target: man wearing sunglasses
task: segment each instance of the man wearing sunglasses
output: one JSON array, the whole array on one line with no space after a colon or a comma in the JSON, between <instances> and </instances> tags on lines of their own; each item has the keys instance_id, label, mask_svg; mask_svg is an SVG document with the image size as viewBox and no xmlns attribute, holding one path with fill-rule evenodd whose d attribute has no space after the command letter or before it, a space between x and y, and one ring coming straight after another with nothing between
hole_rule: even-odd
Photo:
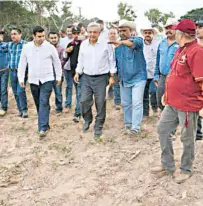
<instances>
[{"instance_id":1,"label":"man wearing sunglasses","mask_svg":"<svg viewBox=\"0 0 203 206\"><path fill-rule=\"evenodd\" d=\"M156 64L154 76L154 80L155 84L157 87L157 102L158 106L162 111L164 108L164 107L161 102L162 97L165 91L165 81L168 74L170 70L170 65L175 53L179 46L178 45L175 40L175 26L177 23L178 22L173 19L168 19L168 20L165 26L165 33L167 37L161 41L158 47L156 62Z\"/></svg>"}]
</instances>

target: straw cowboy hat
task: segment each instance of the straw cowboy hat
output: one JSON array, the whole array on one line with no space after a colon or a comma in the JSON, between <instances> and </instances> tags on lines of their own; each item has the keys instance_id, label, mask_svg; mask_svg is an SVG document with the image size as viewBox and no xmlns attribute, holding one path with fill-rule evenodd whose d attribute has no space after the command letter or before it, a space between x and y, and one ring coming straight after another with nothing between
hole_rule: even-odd
<instances>
[{"instance_id":1,"label":"straw cowboy hat","mask_svg":"<svg viewBox=\"0 0 203 206\"><path fill-rule=\"evenodd\" d=\"M155 36L157 34L157 30L150 25L147 25L140 30L142 35L143 35L144 31L149 30L153 32Z\"/></svg>"},{"instance_id":2,"label":"straw cowboy hat","mask_svg":"<svg viewBox=\"0 0 203 206\"><path fill-rule=\"evenodd\" d=\"M132 21L124 20L120 20L119 23L119 27L118 25L119 28L123 27L127 27L133 30L136 30L136 24Z\"/></svg>"},{"instance_id":3,"label":"straw cowboy hat","mask_svg":"<svg viewBox=\"0 0 203 206\"><path fill-rule=\"evenodd\" d=\"M178 21L177 20L173 18L169 18L164 26L164 28L169 27L167 26L172 26L177 25Z\"/></svg>"}]
</instances>

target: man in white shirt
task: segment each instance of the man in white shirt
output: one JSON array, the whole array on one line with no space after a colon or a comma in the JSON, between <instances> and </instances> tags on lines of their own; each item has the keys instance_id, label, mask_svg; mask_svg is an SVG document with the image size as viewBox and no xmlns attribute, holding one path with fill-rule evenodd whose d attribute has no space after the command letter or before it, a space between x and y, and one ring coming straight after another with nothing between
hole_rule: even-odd
<instances>
[{"instance_id":1,"label":"man in white shirt","mask_svg":"<svg viewBox=\"0 0 203 206\"><path fill-rule=\"evenodd\" d=\"M69 25L68 27L67 25L67 31L66 29L67 36L63 38L60 39L59 45L65 50L66 49L68 44L73 40L72 31L73 25Z\"/></svg>"},{"instance_id":2,"label":"man in white shirt","mask_svg":"<svg viewBox=\"0 0 203 206\"><path fill-rule=\"evenodd\" d=\"M141 32L144 38L144 46L143 51L146 62L147 70L147 82L145 87L143 103L143 115L145 116L149 116L149 91L150 85L154 77L154 74L156 62L156 58L158 46L159 41L154 40L154 37L156 33L155 29L153 29L153 28L149 26L141 30ZM156 112L155 110L154 113Z\"/></svg>"},{"instance_id":3,"label":"man in white shirt","mask_svg":"<svg viewBox=\"0 0 203 206\"><path fill-rule=\"evenodd\" d=\"M81 74L81 112L85 122L83 129L84 132L88 130L90 125L93 121L92 108L93 103L94 105L93 96L94 96L97 113L96 118L94 129L94 136L96 141L101 140L102 130L106 115L106 87L109 83L109 87L114 84L114 75L116 72L116 66L113 48L112 45L105 43L99 39L100 29L99 24L95 23L90 23L88 26L89 39L82 42L80 49L79 55L78 62L74 79L77 84L79 81L79 77Z\"/></svg>"},{"instance_id":4,"label":"man in white shirt","mask_svg":"<svg viewBox=\"0 0 203 206\"><path fill-rule=\"evenodd\" d=\"M97 20L96 23L100 25L100 31L99 40L100 40L106 43L106 41L107 43L109 39L108 34L109 34L109 30L105 28L104 23L104 21L102 20Z\"/></svg>"},{"instance_id":5,"label":"man in white shirt","mask_svg":"<svg viewBox=\"0 0 203 206\"><path fill-rule=\"evenodd\" d=\"M113 87L109 88L109 94L107 94L111 97L114 93L114 99L115 109L117 110L121 110L121 101L120 90L120 86L118 76L118 75L117 73L114 77L114 80L115 82ZM110 27L109 34L109 39L110 43L112 41L117 41L118 39L118 29L114 27L112 27L111 29ZM113 44L112 46L115 48L115 47Z\"/></svg>"},{"instance_id":6,"label":"man in white shirt","mask_svg":"<svg viewBox=\"0 0 203 206\"><path fill-rule=\"evenodd\" d=\"M57 51L55 47L45 40L45 32L43 28L38 26L33 29L33 35L34 41L30 42L23 47L22 53L20 59L18 71L18 78L21 86L25 88L24 82L25 72L27 64L29 69L28 74L28 80L30 84L31 92L32 93L37 110L38 114L38 126L40 138L45 137L47 132L50 128L49 125L49 117L50 109L49 100L52 90L54 83L55 78L54 77L54 69L58 87L61 83L61 79L62 73L61 63Z\"/></svg>"}]
</instances>

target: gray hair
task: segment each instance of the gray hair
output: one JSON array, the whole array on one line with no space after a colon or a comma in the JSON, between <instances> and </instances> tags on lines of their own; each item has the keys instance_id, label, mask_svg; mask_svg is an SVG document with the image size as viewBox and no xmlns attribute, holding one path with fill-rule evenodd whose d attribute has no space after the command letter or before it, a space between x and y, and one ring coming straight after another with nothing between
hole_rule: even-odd
<instances>
[{"instance_id":1,"label":"gray hair","mask_svg":"<svg viewBox=\"0 0 203 206\"><path fill-rule=\"evenodd\" d=\"M182 35L186 38L190 40L197 38L194 36L196 35L191 35L187 33L183 32L179 30L176 30L176 34L178 35Z\"/></svg>"},{"instance_id":2,"label":"gray hair","mask_svg":"<svg viewBox=\"0 0 203 206\"><path fill-rule=\"evenodd\" d=\"M90 22L92 23L89 23L87 27L87 31L90 29L88 28L93 28L91 27L97 28L100 33L101 26L100 28L100 24L99 24L95 22Z\"/></svg>"}]
</instances>

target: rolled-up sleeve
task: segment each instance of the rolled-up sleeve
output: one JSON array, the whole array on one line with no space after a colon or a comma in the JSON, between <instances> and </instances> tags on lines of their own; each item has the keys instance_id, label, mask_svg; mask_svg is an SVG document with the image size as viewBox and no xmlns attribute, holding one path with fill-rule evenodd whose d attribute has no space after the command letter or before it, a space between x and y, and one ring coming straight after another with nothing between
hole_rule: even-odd
<instances>
[{"instance_id":1,"label":"rolled-up sleeve","mask_svg":"<svg viewBox=\"0 0 203 206\"><path fill-rule=\"evenodd\" d=\"M62 67L61 62L59 58L59 56L57 51L53 46L52 49L52 54L53 64L56 76L56 80L61 81L62 73Z\"/></svg>"},{"instance_id":2,"label":"rolled-up sleeve","mask_svg":"<svg viewBox=\"0 0 203 206\"><path fill-rule=\"evenodd\" d=\"M132 42L133 42L133 46L130 48L135 49L143 49L143 39L140 37L132 37L128 40Z\"/></svg>"},{"instance_id":3,"label":"rolled-up sleeve","mask_svg":"<svg viewBox=\"0 0 203 206\"><path fill-rule=\"evenodd\" d=\"M23 47L19 62L17 76L18 74L18 79L21 84L22 81L23 83L25 78L25 74L26 68L28 63L26 53L27 53L26 51L26 47Z\"/></svg>"},{"instance_id":4,"label":"rolled-up sleeve","mask_svg":"<svg viewBox=\"0 0 203 206\"><path fill-rule=\"evenodd\" d=\"M154 80L158 81L159 79L159 72L160 74L159 70L160 58L160 44L158 47L156 59L156 62L154 74Z\"/></svg>"},{"instance_id":5,"label":"rolled-up sleeve","mask_svg":"<svg viewBox=\"0 0 203 206\"><path fill-rule=\"evenodd\" d=\"M84 43L82 43L80 47L79 55L78 58L78 62L76 70L76 73L82 74L83 73L84 65L84 56L83 51L84 53L83 49L84 51Z\"/></svg>"},{"instance_id":6,"label":"rolled-up sleeve","mask_svg":"<svg viewBox=\"0 0 203 206\"><path fill-rule=\"evenodd\" d=\"M203 81L203 48L198 48L195 52L191 52L188 56L187 61L190 68L193 76L196 82L198 82Z\"/></svg>"},{"instance_id":7,"label":"rolled-up sleeve","mask_svg":"<svg viewBox=\"0 0 203 206\"><path fill-rule=\"evenodd\" d=\"M110 73L113 74L117 72L116 64L115 53L114 49L112 45L108 45L108 49L109 61L110 69Z\"/></svg>"}]
</instances>

